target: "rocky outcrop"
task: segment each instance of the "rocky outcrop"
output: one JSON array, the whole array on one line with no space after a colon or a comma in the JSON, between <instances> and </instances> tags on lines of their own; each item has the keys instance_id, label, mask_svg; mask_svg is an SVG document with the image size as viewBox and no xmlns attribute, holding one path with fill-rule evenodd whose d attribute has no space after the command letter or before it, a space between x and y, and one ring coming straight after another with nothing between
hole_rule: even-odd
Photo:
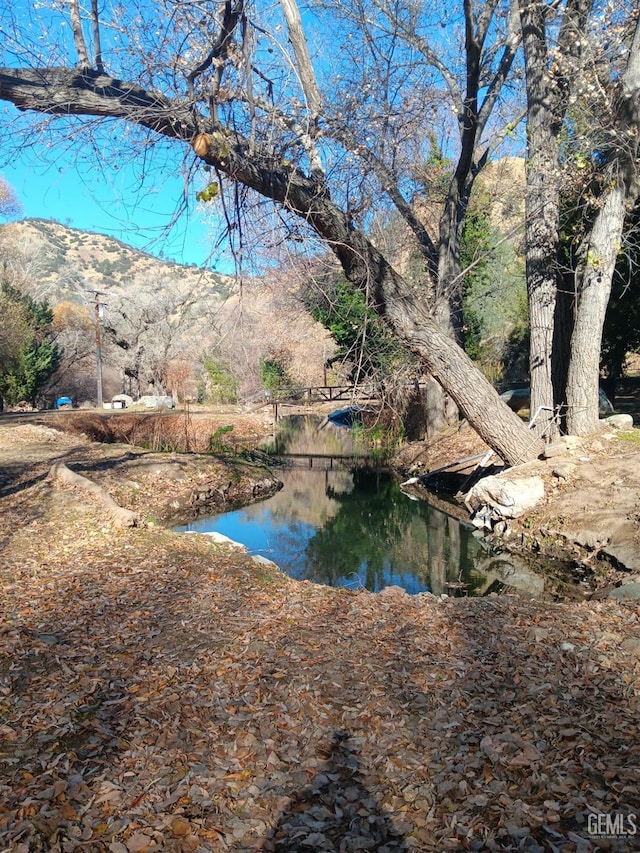
<instances>
[{"instance_id":1,"label":"rocky outcrop","mask_svg":"<svg viewBox=\"0 0 640 853\"><path fill-rule=\"evenodd\" d=\"M230 480L223 484L216 483L209 485L200 486L192 491L189 502L192 512L198 515L208 512L212 512L234 506L247 505L256 501L269 497L277 492L283 487L283 483L270 473L266 474L263 468L259 476L254 479L246 476L238 480Z\"/></svg>"}]
</instances>

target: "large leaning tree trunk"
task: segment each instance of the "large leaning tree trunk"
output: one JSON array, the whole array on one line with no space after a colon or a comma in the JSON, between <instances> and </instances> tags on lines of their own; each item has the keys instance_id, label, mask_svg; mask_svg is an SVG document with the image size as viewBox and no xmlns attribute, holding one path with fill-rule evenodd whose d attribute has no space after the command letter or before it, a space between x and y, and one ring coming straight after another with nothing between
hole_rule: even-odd
<instances>
[{"instance_id":1,"label":"large leaning tree trunk","mask_svg":"<svg viewBox=\"0 0 640 853\"><path fill-rule=\"evenodd\" d=\"M334 252L351 283L372 294L377 309L391 324L397 334L423 361L427 370L439 381L484 440L508 463L513 464L535 457L541 449L525 425L500 399L493 387L455 342L440 330L416 295L361 232L355 228L350 216L338 208L316 181L299 170L262 156L258 145L202 116L194 118L193 110L160 94L95 71L77 71L66 68L11 69L0 69L0 98L11 102L20 109L54 114L110 117L121 118L173 139L191 143L197 156L231 179L277 202L306 221Z\"/></svg>"},{"instance_id":2,"label":"large leaning tree trunk","mask_svg":"<svg viewBox=\"0 0 640 853\"><path fill-rule=\"evenodd\" d=\"M624 227L627 214L634 206L640 194L640 179L638 158L640 133L640 23L638 21L629 52L626 69L620 81L616 110L615 135L602 181L603 189L598 211L580 252L584 262L578 276L577 302L567 382L567 426L570 432L580 435L591 433L597 428L600 354L603 327L617 258L622 245Z\"/></svg>"}]
</instances>

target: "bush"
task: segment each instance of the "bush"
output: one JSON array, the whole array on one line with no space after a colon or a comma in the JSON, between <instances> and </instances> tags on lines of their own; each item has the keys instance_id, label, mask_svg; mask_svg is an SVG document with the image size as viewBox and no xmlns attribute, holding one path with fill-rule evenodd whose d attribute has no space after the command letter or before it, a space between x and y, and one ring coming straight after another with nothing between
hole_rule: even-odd
<instances>
[{"instance_id":1,"label":"bush","mask_svg":"<svg viewBox=\"0 0 640 853\"><path fill-rule=\"evenodd\" d=\"M3 321L0 331L0 401L11 406L25 400L35 405L36 399L60 363L61 353L53 338L52 328L53 314L46 301L38 303L4 281L0 288L0 311Z\"/></svg>"}]
</instances>

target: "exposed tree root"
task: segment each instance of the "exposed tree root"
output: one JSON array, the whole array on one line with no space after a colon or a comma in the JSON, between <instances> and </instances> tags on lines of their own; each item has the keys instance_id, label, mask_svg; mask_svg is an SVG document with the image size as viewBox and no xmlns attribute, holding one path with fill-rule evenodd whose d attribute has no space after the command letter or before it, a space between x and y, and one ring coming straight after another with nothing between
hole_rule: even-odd
<instances>
[{"instance_id":1,"label":"exposed tree root","mask_svg":"<svg viewBox=\"0 0 640 853\"><path fill-rule=\"evenodd\" d=\"M136 513L119 506L102 486L71 470L63 463L59 462L53 465L50 471L50 476L62 484L80 488L94 497L104 506L111 520L119 527L134 527L139 525L139 519Z\"/></svg>"}]
</instances>

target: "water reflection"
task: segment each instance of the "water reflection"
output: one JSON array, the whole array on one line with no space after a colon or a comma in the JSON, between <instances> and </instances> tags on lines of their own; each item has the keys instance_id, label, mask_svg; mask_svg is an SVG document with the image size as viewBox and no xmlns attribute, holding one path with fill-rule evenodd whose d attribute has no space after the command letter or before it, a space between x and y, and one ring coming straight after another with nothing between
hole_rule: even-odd
<instances>
[{"instance_id":1,"label":"water reflection","mask_svg":"<svg viewBox=\"0 0 640 853\"><path fill-rule=\"evenodd\" d=\"M480 548L468 527L425 503L413 501L403 494L390 474L366 470L326 470L294 468L281 472L284 488L267 501L209 519L201 519L182 528L202 532L216 531L244 544L250 552L270 558L292 577L333 586L365 587L374 592L394 583L413 593L424 591L453 594L472 593L483 588L486 578L473 570Z\"/></svg>"},{"instance_id":2,"label":"water reflection","mask_svg":"<svg viewBox=\"0 0 640 853\"><path fill-rule=\"evenodd\" d=\"M367 449L352 431L335 427L319 418L283 418L278 437L278 452L288 454L290 466L278 472L285 488L266 501L208 519L200 519L177 529L204 532L216 531L246 546L249 552L272 560L294 578L340 587L363 587L375 592L389 585L399 585L411 593L430 591L437 595L481 595L506 589L530 597L576 597L576 591L563 583L534 571L521 557L488 554L472 534L472 528L423 501L413 500L403 493L391 474L356 466L354 459L367 457Z\"/></svg>"},{"instance_id":3,"label":"water reflection","mask_svg":"<svg viewBox=\"0 0 640 853\"><path fill-rule=\"evenodd\" d=\"M338 491L329 486L327 493L337 504L337 512L310 538L305 551L306 564L303 577L317 582L335 586L343 586L350 582L376 592L388 585L397 584L412 593L427 590L437 593L449 592L462 582L472 589L483 582L473 571L474 557L480 549L469 528L462 528L458 522L428 504L412 501L400 491L392 477L379 472L356 470L353 474L353 489Z\"/></svg>"}]
</instances>

